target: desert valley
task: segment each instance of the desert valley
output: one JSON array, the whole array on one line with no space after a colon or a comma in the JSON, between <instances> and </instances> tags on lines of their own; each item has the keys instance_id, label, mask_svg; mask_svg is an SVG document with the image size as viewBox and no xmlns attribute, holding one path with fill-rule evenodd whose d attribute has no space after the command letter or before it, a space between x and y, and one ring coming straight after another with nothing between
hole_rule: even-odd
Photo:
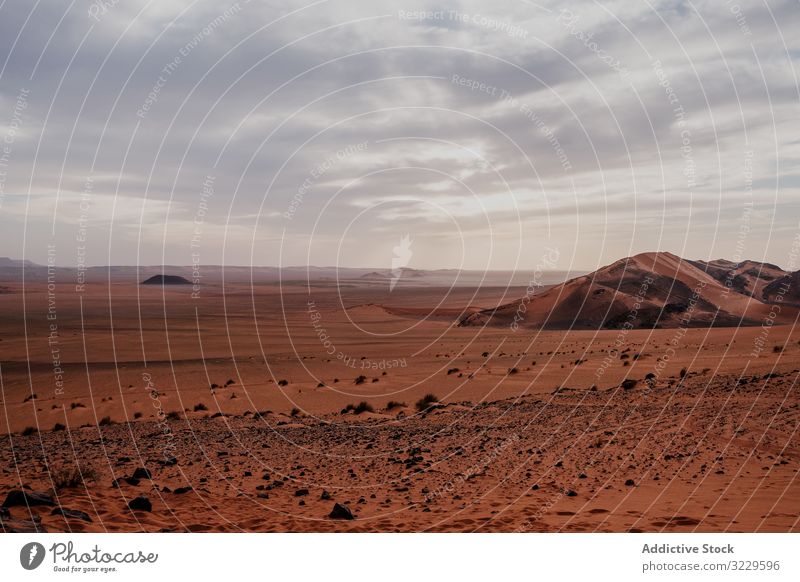
<instances>
[{"instance_id":1,"label":"desert valley","mask_svg":"<svg viewBox=\"0 0 800 582\"><path fill-rule=\"evenodd\" d=\"M486 279L456 272L404 271L392 290L389 271L204 269L193 281L191 267L94 269L79 285L75 271L9 263L0 265L0 373L3 406L0 487L2 528L12 531L797 531L800 500L797 384L800 365L800 275L766 263L685 260L668 253L644 253L585 274L555 273L534 281L524 273Z\"/></svg>"}]
</instances>

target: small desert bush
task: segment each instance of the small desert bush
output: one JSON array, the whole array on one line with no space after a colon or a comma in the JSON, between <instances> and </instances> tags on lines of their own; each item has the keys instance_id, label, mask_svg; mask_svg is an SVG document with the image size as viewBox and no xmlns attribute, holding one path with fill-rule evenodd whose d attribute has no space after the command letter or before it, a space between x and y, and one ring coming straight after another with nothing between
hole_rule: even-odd
<instances>
[{"instance_id":1,"label":"small desert bush","mask_svg":"<svg viewBox=\"0 0 800 582\"><path fill-rule=\"evenodd\" d=\"M21 435L24 436L29 436L33 434L38 433L38 429L34 427L29 426L25 428L21 431Z\"/></svg>"},{"instance_id":2,"label":"small desert bush","mask_svg":"<svg viewBox=\"0 0 800 582\"><path fill-rule=\"evenodd\" d=\"M430 408L432 404L440 402L437 396L431 393L429 393L416 402L416 409L421 412L422 412Z\"/></svg>"},{"instance_id":3,"label":"small desert bush","mask_svg":"<svg viewBox=\"0 0 800 582\"><path fill-rule=\"evenodd\" d=\"M405 407L407 406L405 402L391 401L389 401L386 406L387 410L390 410L396 408Z\"/></svg>"},{"instance_id":4,"label":"small desert bush","mask_svg":"<svg viewBox=\"0 0 800 582\"><path fill-rule=\"evenodd\" d=\"M373 412L374 410L372 406L366 401L363 401L353 408L355 414L360 414L364 412Z\"/></svg>"},{"instance_id":5,"label":"small desert bush","mask_svg":"<svg viewBox=\"0 0 800 582\"><path fill-rule=\"evenodd\" d=\"M98 422L99 426L107 426L113 424L112 420L111 420L110 416L105 416Z\"/></svg>"},{"instance_id":6,"label":"small desert bush","mask_svg":"<svg viewBox=\"0 0 800 582\"><path fill-rule=\"evenodd\" d=\"M203 411L207 411L208 407L203 403L198 403L193 407L194 412Z\"/></svg>"},{"instance_id":7,"label":"small desert bush","mask_svg":"<svg viewBox=\"0 0 800 582\"><path fill-rule=\"evenodd\" d=\"M293 417L298 417L301 411L297 408L293 408L291 411L290 415Z\"/></svg>"},{"instance_id":8,"label":"small desert bush","mask_svg":"<svg viewBox=\"0 0 800 582\"><path fill-rule=\"evenodd\" d=\"M62 466L54 469L51 473L51 480L56 491L60 491L65 489L79 487L89 481L97 482L97 473L90 467L82 470L76 466Z\"/></svg>"},{"instance_id":9,"label":"small desert bush","mask_svg":"<svg viewBox=\"0 0 800 582\"><path fill-rule=\"evenodd\" d=\"M279 386L283 387L288 385L288 381L284 379L278 381L278 386Z\"/></svg>"}]
</instances>

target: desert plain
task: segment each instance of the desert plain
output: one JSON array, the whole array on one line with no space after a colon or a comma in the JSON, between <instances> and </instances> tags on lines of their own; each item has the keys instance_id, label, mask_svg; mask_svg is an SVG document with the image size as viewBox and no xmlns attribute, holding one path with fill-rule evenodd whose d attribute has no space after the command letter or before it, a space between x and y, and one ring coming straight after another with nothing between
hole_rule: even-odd
<instances>
[{"instance_id":1,"label":"desert plain","mask_svg":"<svg viewBox=\"0 0 800 582\"><path fill-rule=\"evenodd\" d=\"M623 265L636 281L614 275L616 267L561 285L445 285L415 280L391 289L380 277L268 281L208 277L200 285L141 285L141 277L99 277L77 288L72 274L0 281L0 372L2 404L0 459L0 520L4 531L217 532L257 531L460 532L792 532L800 529L800 455L798 381L800 340L792 286L780 300L765 287L785 274L738 279L738 289L725 296L725 272L714 277L671 256L646 255ZM581 306L614 295L614 320L595 318ZM702 300L675 302L676 288L692 290L702 281ZM540 315L558 312L562 319L550 326ZM574 326L562 322L570 313L578 316ZM523 317L513 324L525 296Z\"/></svg>"}]
</instances>

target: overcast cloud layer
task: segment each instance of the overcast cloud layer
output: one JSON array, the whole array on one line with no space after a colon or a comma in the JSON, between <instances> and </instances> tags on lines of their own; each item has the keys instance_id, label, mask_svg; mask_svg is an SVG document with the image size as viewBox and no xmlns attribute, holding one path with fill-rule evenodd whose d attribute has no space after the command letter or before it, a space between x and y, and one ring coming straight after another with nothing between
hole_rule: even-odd
<instances>
[{"instance_id":1,"label":"overcast cloud layer","mask_svg":"<svg viewBox=\"0 0 800 582\"><path fill-rule=\"evenodd\" d=\"M390 266L394 248L406 234L413 250L410 268L534 269L549 248L558 249L560 268L589 269L638 252L664 249L692 259L754 258L797 270L790 248L800 222L800 91L798 83L800 4L796 1L493 2L287 2L45 1L9 0L0 11L0 254L46 263L50 244L60 266L76 265L85 247L88 264L210 264Z\"/></svg>"}]
</instances>

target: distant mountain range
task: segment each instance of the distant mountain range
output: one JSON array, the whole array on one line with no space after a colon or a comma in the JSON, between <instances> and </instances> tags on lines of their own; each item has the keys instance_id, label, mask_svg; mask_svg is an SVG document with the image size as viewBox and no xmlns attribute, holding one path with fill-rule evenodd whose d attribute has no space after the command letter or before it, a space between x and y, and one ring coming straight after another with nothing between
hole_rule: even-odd
<instances>
[{"instance_id":1,"label":"distant mountain range","mask_svg":"<svg viewBox=\"0 0 800 582\"><path fill-rule=\"evenodd\" d=\"M24 266L39 266L31 261L27 260L12 259L7 257L0 257L0 268L6 267L17 268Z\"/></svg>"},{"instance_id":2,"label":"distant mountain range","mask_svg":"<svg viewBox=\"0 0 800 582\"><path fill-rule=\"evenodd\" d=\"M392 280L398 287L421 286L526 286L532 274L525 271L489 271L446 269L429 270L405 268L399 270L399 277L390 269L308 266L262 267L205 265L199 267L183 265L148 265L144 266L96 266L87 268L83 274L87 283L139 283L155 276L164 275L182 277L191 281L199 273L204 284L237 283L247 283L268 284L272 283L297 284L311 283L323 285L347 284L366 285L388 288ZM0 281L20 281L23 275L23 262L6 258L0 258ZM41 281L47 278L47 267L25 260L24 276L26 281ZM55 272L57 283L74 283L79 272L74 267L56 267ZM556 284L577 273L565 271L550 271L542 274L541 279L546 284Z\"/></svg>"},{"instance_id":3,"label":"distant mountain range","mask_svg":"<svg viewBox=\"0 0 800 582\"><path fill-rule=\"evenodd\" d=\"M574 278L535 294L495 308L483 310L464 316L458 323L462 326L501 326L560 329L582 329L661 328L760 325L776 311L775 324L794 321L800 307L800 272L789 273L772 264L749 261L738 263L722 260L708 262L686 260L667 252L641 254L619 260L592 273ZM781 310L773 310L771 305L781 303Z\"/></svg>"}]
</instances>

